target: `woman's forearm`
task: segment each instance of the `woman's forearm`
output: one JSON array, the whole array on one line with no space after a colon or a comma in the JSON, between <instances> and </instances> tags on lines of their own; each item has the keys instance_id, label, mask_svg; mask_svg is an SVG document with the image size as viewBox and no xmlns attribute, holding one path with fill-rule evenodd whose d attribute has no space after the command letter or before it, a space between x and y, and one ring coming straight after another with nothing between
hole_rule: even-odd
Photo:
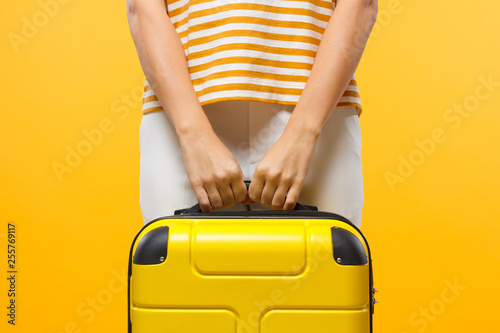
<instances>
[{"instance_id":1,"label":"woman's forearm","mask_svg":"<svg viewBox=\"0 0 500 333\"><path fill-rule=\"evenodd\" d=\"M289 121L290 127L294 127L309 131L319 136L321 129L326 122L332 111L339 101L353 76L361 58L370 33L376 19L378 5L376 0L340 0L329 21L320 42L309 78Z\"/></svg>"},{"instance_id":2,"label":"woman's forearm","mask_svg":"<svg viewBox=\"0 0 500 333\"><path fill-rule=\"evenodd\" d=\"M167 14L164 0L127 0L127 15L131 33L144 74L154 92L173 124L179 137L191 135L206 130L211 130L211 126L205 114L194 89L189 73L183 45L171 21Z\"/></svg>"}]
</instances>

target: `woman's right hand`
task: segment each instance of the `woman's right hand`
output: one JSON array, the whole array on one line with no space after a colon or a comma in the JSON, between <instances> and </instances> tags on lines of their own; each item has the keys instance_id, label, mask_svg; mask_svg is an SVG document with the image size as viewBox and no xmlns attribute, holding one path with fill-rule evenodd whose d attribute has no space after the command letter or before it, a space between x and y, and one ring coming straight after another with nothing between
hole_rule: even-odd
<instances>
[{"instance_id":1,"label":"woman's right hand","mask_svg":"<svg viewBox=\"0 0 500 333\"><path fill-rule=\"evenodd\" d=\"M239 165L232 154L219 139L211 127L202 107L192 82L182 42L167 12L166 2L154 0L127 0L127 15L132 36L137 49L142 68L151 87L169 118L175 126L183 152L185 165L189 179L203 211L211 211L224 206L228 207L233 205L235 201L246 202L247 192L243 174Z\"/></svg>"},{"instance_id":2,"label":"woman's right hand","mask_svg":"<svg viewBox=\"0 0 500 333\"><path fill-rule=\"evenodd\" d=\"M208 129L203 132L198 131L179 137L186 169L189 180L203 212L211 212L216 209L233 206L235 202L239 202L248 203L247 188L244 182L245 177L240 166L233 155L225 145L220 140L212 129Z\"/></svg>"}]
</instances>

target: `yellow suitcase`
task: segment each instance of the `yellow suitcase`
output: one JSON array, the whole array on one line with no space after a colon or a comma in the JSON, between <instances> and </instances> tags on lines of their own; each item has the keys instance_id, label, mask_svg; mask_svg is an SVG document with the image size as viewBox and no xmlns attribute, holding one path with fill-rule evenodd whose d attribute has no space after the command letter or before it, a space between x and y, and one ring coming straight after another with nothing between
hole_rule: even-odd
<instances>
[{"instance_id":1,"label":"yellow suitcase","mask_svg":"<svg viewBox=\"0 0 500 333\"><path fill-rule=\"evenodd\" d=\"M188 209L178 210L172 215L151 221L140 230L133 241L129 256L128 287L128 333L328 333L365 333L373 331L374 294L371 256L367 241L359 229L345 218L333 213L318 211L316 207L297 204L294 211L282 210L202 213L198 204Z\"/></svg>"}]
</instances>

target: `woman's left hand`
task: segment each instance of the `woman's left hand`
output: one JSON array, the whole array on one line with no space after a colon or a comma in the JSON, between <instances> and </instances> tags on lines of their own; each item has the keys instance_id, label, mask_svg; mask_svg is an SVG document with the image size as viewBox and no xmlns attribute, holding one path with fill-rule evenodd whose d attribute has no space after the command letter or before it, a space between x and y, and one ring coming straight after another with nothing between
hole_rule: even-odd
<instances>
[{"instance_id":1,"label":"woman's left hand","mask_svg":"<svg viewBox=\"0 0 500 333\"><path fill-rule=\"evenodd\" d=\"M317 140L319 136L319 132L312 130L303 124L291 123L289 122L283 133L264 155L255 170L249 187L248 194L251 201L260 201L262 205L267 206L271 205L273 209L293 210L309 171L316 147Z\"/></svg>"}]
</instances>

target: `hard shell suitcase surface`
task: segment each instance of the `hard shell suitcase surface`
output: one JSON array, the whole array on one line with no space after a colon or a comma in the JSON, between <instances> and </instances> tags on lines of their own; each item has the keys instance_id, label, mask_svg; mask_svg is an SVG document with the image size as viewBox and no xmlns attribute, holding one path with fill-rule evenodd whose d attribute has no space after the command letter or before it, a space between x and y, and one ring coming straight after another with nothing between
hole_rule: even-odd
<instances>
[{"instance_id":1,"label":"hard shell suitcase surface","mask_svg":"<svg viewBox=\"0 0 500 333\"><path fill-rule=\"evenodd\" d=\"M280 210L202 213L198 204L188 209L178 210L172 215L154 220L143 226L134 239L129 253L128 290L128 333L295 333L312 332L365 333L373 331L374 292L371 256L367 241L359 229L345 218L334 213L318 211L316 207L298 204L293 211Z\"/></svg>"}]
</instances>

